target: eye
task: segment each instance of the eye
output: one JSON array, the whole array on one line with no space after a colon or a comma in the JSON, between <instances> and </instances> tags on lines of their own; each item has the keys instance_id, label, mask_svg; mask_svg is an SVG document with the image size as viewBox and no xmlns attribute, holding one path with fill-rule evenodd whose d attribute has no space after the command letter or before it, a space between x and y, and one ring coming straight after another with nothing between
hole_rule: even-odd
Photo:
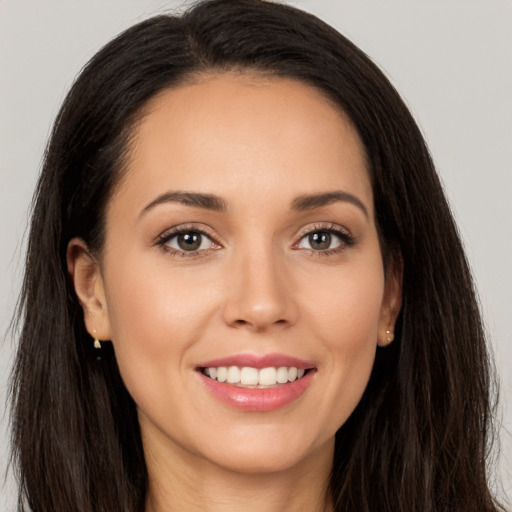
<instances>
[{"instance_id":1,"label":"eye","mask_svg":"<svg viewBox=\"0 0 512 512\"><path fill-rule=\"evenodd\" d=\"M299 247L302 248L310 249L319 251L323 251L336 248L340 246L342 242L339 237L332 233L327 231L315 231L304 236L299 243Z\"/></svg>"},{"instance_id":2,"label":"eye","mask_svg":"<svg viewBox=\"0 0 512 512\"><path fill-rule=\"evenodd\" d=\"M218 247L217 246L210 237L201 231L188 229L166 235L160 240L160 244L167 249L179 253L193 253L207 250Z\"/></svg>"},{"instance_id":3,"label":"eye","mask_svg":"<svg viewBox=\"0 0 512 512\"><path fill-rule=\"evenodd\" d=\"M304 249L321 253L333 253L348 246L353 245L354 241L351 235L339 229L327 228L318 228L303 235L295 246L296 249Z\"/></svg>"}]
</instances>

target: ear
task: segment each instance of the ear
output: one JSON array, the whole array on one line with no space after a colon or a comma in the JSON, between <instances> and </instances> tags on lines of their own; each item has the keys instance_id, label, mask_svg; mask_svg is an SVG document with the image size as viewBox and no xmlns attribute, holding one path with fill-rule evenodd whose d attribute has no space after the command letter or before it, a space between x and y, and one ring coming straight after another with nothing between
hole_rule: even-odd
<instances>
[{"instance_id":1,"label":"ear","mask_svg":"<svg viewBox=\"0 0 512 512\"><path fill-rule=\"evenodd\" d=\"M68 271L73 282L76 294L84 312L84 320L87 330L92 337L101 340L111 340L111 330L103 281L98 262L91 254L85 242L79 238L74 238L69 242L67 250L67 263Z\"/></svg>"},{"instance_id":2,"label":"ear","mask_svg":"<svg viewBox=\"0 0 512 512\"><path fill-rule=\"evenodd\" d=\"M382 347L390 344L394 338L395 324L402 305L402 290L403 268L403 260L400 253L396 253L387 267L386 271L384 292L379 321L378 332L378 345Z\"/></svg>"}]
</instances>

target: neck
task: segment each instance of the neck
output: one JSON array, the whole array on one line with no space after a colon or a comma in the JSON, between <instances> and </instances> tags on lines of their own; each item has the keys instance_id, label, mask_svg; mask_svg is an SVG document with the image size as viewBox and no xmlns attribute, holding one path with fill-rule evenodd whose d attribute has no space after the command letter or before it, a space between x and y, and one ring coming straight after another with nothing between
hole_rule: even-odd
<instances>
[{"instance_id":1,"label":"neck","mask_svg":"<svg viewBox=\"0 0 512 512\"><path fill-rule=\"evenodd\" d=\"M202 459L180 448L174 449L172 455L161 450L146 449L146 459L148 470L149 484L146 512L170 512L186 510L190 512L228 512L244 510L244 512L333 512L328 493L328 487L331 468L334 442L332 441L295 466L280 471L261 473L243 473L224 468Z\"/></svg>"}]
</instances>

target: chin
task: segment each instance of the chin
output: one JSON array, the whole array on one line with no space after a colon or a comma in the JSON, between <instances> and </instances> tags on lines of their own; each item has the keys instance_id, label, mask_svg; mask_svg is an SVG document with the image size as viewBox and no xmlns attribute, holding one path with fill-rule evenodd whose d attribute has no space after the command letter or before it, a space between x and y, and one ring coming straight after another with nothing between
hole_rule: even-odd
<instances>
[{"instance_id":1,"label":"chin","mask_svg":"<svg viewBox=\"0 0 512 512\"><path fill-rule=\"evenodd\" d=\"M299 435L295 436L288 431L283 434L270 436L262 434L247 437L237 443L235 438L231 443L219 443L216 450L207 456L213 463L228 470L243 474L262 474L284 472L300 466L308 460L327 453L332 453L334 445L334 437L319 445L314 444L309 440Z\"/></svg>"}]
</instances>

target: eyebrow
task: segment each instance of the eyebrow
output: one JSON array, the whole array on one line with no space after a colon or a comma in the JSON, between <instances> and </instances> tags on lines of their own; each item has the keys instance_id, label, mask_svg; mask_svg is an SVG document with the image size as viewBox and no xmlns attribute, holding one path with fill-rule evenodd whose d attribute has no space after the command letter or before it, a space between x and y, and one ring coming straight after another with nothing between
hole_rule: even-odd
<instances>
[{"instance_id":1,"label":"eyebrow","mask_svg":"<svg viewBox=\"0 0 512 512\"><path fill-rule=\"evenodd\" d=\"M216 195L192 192L173 191L162 194L143 208L140 214L141 217L150 210L158 205L168 203L180 203L189 206L196 207L219 212L226 212L228 209L228 203L222 198ZM310 210L329 205L336 202L347 202L357 206L368 218L368 212L366 207L362 201L355 196L347 192L341 191L332 191L323 193L302 195L296 198L292 202L292 209L298 211Z\"/></svg>"},{"instance_id":2,"label":"eyebrow","mask_svg":"<svg viewBox=\"0 0 512 512\"><path fill-rule=\"evenodd\" d=\"M368 219L369 216L367 208L361 200L355 196L345 191L335 191L323 193L300 196L293 200L292 205L292 209L299 211L309 210L329 205L338 202L347 202L352 204L359 208Z\"/></svg>"},{"instance_id":3,"label":"eyebrow","mask_svg":"<svg viewBox=\"0 0 512 512\"><path fill-rule=\"evenodd\" d=\"M158 205L166 203L180 203L188 206L197 207L209 210L221 212L227 211L228 207L227 202L218 196L210 194L188 192L174 191L172 192L168 192L161 195L144 207L140 214L141 217L150 210Z\"/></svg>"}]
</instances>

